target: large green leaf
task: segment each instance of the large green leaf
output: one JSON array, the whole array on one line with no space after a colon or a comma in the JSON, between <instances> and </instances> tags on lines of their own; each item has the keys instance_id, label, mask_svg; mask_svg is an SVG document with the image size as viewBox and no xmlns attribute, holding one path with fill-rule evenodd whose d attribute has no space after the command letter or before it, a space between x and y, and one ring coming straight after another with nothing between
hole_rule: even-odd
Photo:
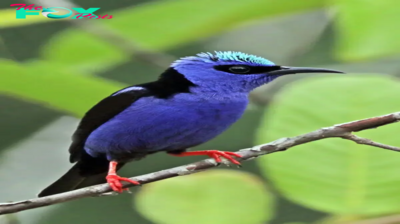
<instances>
[{"instance_id":1,"label":"large green leaf","mask_svg":"<svg viewBox=\"0 0 400 224\"><path fill-rule=\"evenodd\" d=\"M49 19L41 15L37 16L29 16L28 15L26 19L16 19L16 10L14 9L2 9L0 12L1 17L0 24L0 28L5 28L10 27L21 26L32 25L32 24L49 22L60 21L53 19Z\"/></svg>"},{"instance_id":2,"label":"large green leaf","mask_svg":"<svg viewBox=\"0 0 400 224\"><path fill-rule=\"evenodd\" d=\"M396 0L373 1L357 0L333 0L337 3L338 10L336 26L339 34L337 53L338 57L345 60L361 60L385 56L400 53L400 42L398 38L400 35L399 23L400 19L400 1Z\"/></svg>"},{"instance_id":3,"label":"large green leaf","mask_svg":"<svg viewBox=\"0 0 400 224\"><path fill-rule=\"evenodd\" d=\"M276 186L288 199L314 209L337 214L358 215L368 214L375 215L399 211L400 207L400 196L398 192L400 184L400 153L358 144L341 139L327 139L298 146L285 152L268 155L257 160L264 174L271 178ZM295 82L281 92L267 110L259 130L256 143L260 144L286 136L294 136L324 127L336 124L394 112L399 110L400 102L397 97L400 93L400 84L393 78L383 75L336 75L310 78ZM381 128L362 132L358 135L378 141L393 145L400 146L400 139L397 134L400 125L390 125Z\"/></svg>"},{"instance_id":4,"label":"large green leaf","mask_svg":"<svg viewBox=\"0 0 400 224\"><path fill-rule=\"evenodd\" d=\"M96 20L92 23L99 23L108 27L127 38L131 39L141 46L149 49L162 50L204 38L231 28L239 23L263 17L279 15L322 7L324 0L309 0L305 1L289 0L266 0L262 1L256 0L239 1L223 0L218 1L210 0L163 0L106 13L113 15L112 19ZM49 60L76 66L81 65L85 67L96 65L108 66L126 59L123 53L110 44L93 35L72 28L57 34L43 49L43 56Z\"/></svg>"},{"instance_id":5,"label":"large green leaf","mask_svg":"<svg viewBox=\"0 0 400 224\"><path fill-rule=\"evenodd\" d=\"M272 218L273 214L273 198L260 179L248 173L238 171L226 170L214 170L207 172L165 180L147 185L146 184L135 197L135 203L139 212L152 221L159 224L208 224L212 223L225 224L257 224L264 223Z\"/></svg>"},{"instance_id":6,"label":"large green leaf","mask_svg":"<svg viewBox=\"0 0 400 224\"><path fill-rule=\"evenodd\" d=\"M122 85L111 81L88 75L80 75L67 71L61 69L57 66L49 63L32 63L31 66L26 66L10 61L2 60L0 63L0 93L11 95L24 99L36 102L40 104L78 116L82 116L90 107L111 93L122 87Z\"/></svg>"}]
</instances>

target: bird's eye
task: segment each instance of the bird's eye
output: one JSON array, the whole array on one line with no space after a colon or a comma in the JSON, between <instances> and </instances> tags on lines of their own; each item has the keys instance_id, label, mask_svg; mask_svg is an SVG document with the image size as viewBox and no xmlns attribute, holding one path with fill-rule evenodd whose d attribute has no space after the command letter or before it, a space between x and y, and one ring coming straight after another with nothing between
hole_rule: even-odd
<instances>
[{"instance_id":1,"label":"bird's eye","mask_svg":"<svg viewBox=\"0 0 400 224\"><path fill-rule=\"evenodd\" d=\"M250 67L246 66L231 66L230 68L229 66L229 71L233 73L240 74L245 74L249 72L251 70Z\"/></svg>"}]
</instances>

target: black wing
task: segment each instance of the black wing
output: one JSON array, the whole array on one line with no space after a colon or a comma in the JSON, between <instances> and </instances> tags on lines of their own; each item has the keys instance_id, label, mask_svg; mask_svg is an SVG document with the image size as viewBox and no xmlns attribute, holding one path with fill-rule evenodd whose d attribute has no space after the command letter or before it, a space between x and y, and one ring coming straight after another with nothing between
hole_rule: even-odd
<instances>
[{"instance_id":1,"label":"black wing","mask_svg":"<svg viewBox=\"0 0 400 224\"><path fill-rule=\"evenodd\" d=\"M80 122L77 129L74 133L72 137L72 143L69 149L70 155L70 162L74 162L78 161L81 155L86 140L91 133L100 126L121 112L128 107L133 103L140 98L149 94L149 92L144 88L136 86L131 86L114 93L101 101L90 109L84 116Z\"/></svg>"}]
</instances>

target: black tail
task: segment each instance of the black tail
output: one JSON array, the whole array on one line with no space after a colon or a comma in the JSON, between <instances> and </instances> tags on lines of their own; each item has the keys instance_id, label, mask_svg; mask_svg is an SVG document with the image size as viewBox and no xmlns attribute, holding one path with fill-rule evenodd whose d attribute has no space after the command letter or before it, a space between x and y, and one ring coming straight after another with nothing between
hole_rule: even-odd
<instances>
[{"instance_id":1,"label":"black tail","mask_svg":"<svg viewBox=\"0 0 400 224\"><path fill-rule=\"evenodd\" d=\"M52 184L38 194L38 197L42 197L55 194L69 191L81 188L98 184L105 183L106 179L105 178L107 174L106 172L94 175L88 176L82 176L80 170L79 165L80 167L79 161L65 174L60 178Z\"/></svg>"}]
</instances>

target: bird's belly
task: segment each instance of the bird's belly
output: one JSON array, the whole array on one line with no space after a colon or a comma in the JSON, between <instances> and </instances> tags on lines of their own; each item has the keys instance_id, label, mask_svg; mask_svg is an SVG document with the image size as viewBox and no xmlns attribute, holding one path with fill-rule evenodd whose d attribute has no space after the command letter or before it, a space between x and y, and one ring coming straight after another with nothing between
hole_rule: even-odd
<instances>
[{"instance_id":1,"label":"bird's belly","mask_svg":"<svg viewBox=\"0 0 400 224\"><path fill-rule=\"evenodd\" d=\"M203 143L215 137L225 130L232 124L240 118L246 107L247 103L247 99L242 101L206 103L199 102L187 103L177 103L171 102L147 103L144 100L135 102L135 106L127 109L95 130L88 138L85 145L85 150L93 156L97 156L106 154L109 159L115 155L131 153L134 154L152 153L158 151L164 151L184 149Z\"/></svg>"}]
</instances>

